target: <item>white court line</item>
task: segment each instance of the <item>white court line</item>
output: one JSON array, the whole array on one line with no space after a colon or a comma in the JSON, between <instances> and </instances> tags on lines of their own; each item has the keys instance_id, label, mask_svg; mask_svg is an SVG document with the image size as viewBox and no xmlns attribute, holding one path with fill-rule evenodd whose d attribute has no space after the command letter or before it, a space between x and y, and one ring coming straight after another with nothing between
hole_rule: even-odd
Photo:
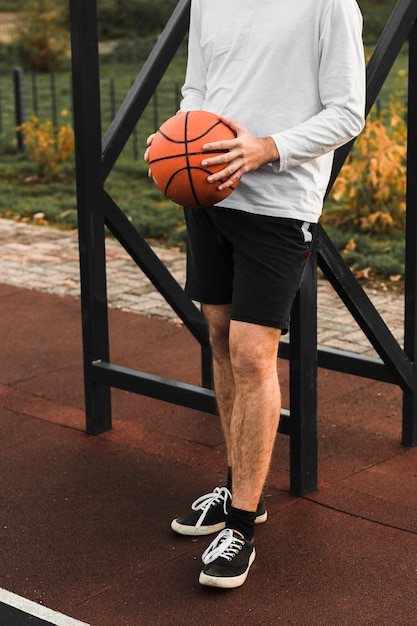
<instances>
[{"instance_id":1,"label":"white court line","mask_svg":"<svg viewBox=\"0 0 417 626\"><path fill-rule=\"evenodd\" d=\"M47 621L56 626L91 626L88 624L69 617L17 595L4 589L0 588L0 601L8 605L25 612L30 615Z\"/></svg>"}]
</instances>

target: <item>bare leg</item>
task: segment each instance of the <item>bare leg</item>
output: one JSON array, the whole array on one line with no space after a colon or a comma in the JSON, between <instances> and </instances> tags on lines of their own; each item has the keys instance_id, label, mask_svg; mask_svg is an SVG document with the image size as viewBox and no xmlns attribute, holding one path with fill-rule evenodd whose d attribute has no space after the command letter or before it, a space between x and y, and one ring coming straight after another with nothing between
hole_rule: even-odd
<instances>
[{"instance_id":1,"label":"bare leg","mask_svg":"<svg viewBox=\"0 0 417 626\"><path fill-rule=\"evenodd\" d=\"M230 436L230 424L234 401L234 383L230 360L229 343L230 305L203 305L203 310L209 326L210 340L213 356L213 365L214 383L216 394L216 398L222 425L225 441L227 453L228 465L231 466Z\"/></svg>"},{"instance_id":2,"label":"bare leg","mask_svg":"<svg viewBox=\"0 0 417 626\"><path fill-rule=\"evenodd\" d=\"M212 349L215 389L227 449L228 463L233 468L233 507L249 511L256 510L268 471L279 420L281 404L277 368L277 352L281 331L277 329L230 320L230 305L204 305L203 309L208 322Z\"/></svg>"},{"instance_id":3,"label":"bare leg","mask_svg":"<svg viewBox=\"0 0 417 626\"><path fill-rule=\"evenodd\" d=\"M234 507L249 511L255 511L267 476L278 426L281 406L280 391L277 370L277 353L281 330L232 320L230 326L230 350L235 389L235 397L230 426L230 449L233 472L233 496L232 503Z\"/></svg>"}]
</instances>

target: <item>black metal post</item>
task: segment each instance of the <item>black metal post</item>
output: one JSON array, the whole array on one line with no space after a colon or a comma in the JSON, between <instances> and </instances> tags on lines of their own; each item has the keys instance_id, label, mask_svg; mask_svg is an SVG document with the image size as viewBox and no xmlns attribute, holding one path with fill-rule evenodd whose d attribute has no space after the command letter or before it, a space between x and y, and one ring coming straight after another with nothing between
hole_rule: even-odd
<instances>
[{"instance_id":1,"label":"black metal post","mask_svg":"<svg viewBox=\"0 0 417 626\"><path fill-rule=\"evenodd\" d=\"M103 178L107 177L121 152L138 120L144 111L154 92L188 30L189 15L191 0L179 0L175 9L164 30L125 99L118 113L112 122L103 140Z\"/></svg>"},{"instance_id":2,"label":"black metal post","mask_svg":"<svg viewBox=\"0 0 417 626\"><path fill-rule=\"evenodd\" d=\"M217 410L212 385L211 357L205 322L201 314L109 196L104 192L103 184L146 106L187 30L190 0L180 0L168 24L101 142L99 70L97 32L97 0L70 0L73 66L74 120L76 139L77 181L80 239L80 255L87 426L88 432L97 433L111 427L110 387L113 386L213 413ZM290 435L291 492L295 495L303 495L317 488L317 362L334 369L399 384L404 391L403 444L417 445L417 376L415 362L417 351L417 149L416 39L417 0L399 0L368 65L368 112L405 40L410 31L410 72L408 157L405 334L405 349L402 350L320 226L316 233L313 255L307 267L305 277L293 308L290 345L282 343L280 351L290 356L290 414L284 410L279 431ZM201 345L203 389L113 365L109 361L104 228L106 224L178 314ZM340 351L317 351L317 318L316 255L324 273L380 355L380 360L350 356ZM352 146L352 142L337 151L329 189Z\"/></svg>"},{"instance_id":3,"label":"black metal post","mask_svg":"<svg viewBox=\"0 0 417 626\"><path fill-rule=\"evenodd\" d=\"M212 358L212 354L211 349L208 343L201 345L201 355L202 387L210 389L214 389L213 368Z\"/></svg>"},{"instance_id":4,"label":"black metal post","mask_svg":"<svg viewBox=\"0 0 417 626\"><path fill-rule=\"evenodd\" d=\"M312 255L307 263L302 283L296 298L291 314L290 353L290 490L293 495L302 496L317 489L317 459L318 455L317 414L317 269L316 246L318 242L314 244Z\"/></svg>"},{"instance_id":5,"label":"black metal post","mask_svg":"<svg viewBox=\"0 0 417 626\"><path fill-rule=\"evenodd\" d=\"M55 74L51 73L50 76L50 81L51 103L51 112L53 128L56 129L58 128L58 117L57 104L56 85Z\"/></svg>"},{"instance_id":6,"label":"black metal post","mask_svg":"<svg viewBox=\"0 0 417 626\"><path fill-rule=\"evenodd\" d=\"M116 98L115 81L113 77L111 77L109 83L109 89L110 111L110 116L111 120L113 120L116 114Z\"/></svg>"},{"instance_id":7,"label":"black metal post","mask_svg":"<svg viewBox=\"0 0 417 626\"><path fill-rule=\"evenodd\" d=\"M85 391L87 432L95 434L111 428L111 410L110 387L106 382L97 382L94 376L93 365L98 362L109 362L108 318L106 284L105 241L102 174L101 161L101 121L96 0L70 0L70 15L72 40L74 126L76 141L77 187L81 284Z\"/></svg>"},{"instance_id":8,"label":"black metal post","mask_svg":"<svg viewBox=\"0 0 417 626\"><path fill-rule=\"evenodd\" d=\"M25 109L24 86L24 79L23 70L20 68L14 68L13 73L14 96L15 102L15 121L17 129L16 133L18 150L19 154L25 154L27 150L22 131L21 132L20 127L25 121Z\"/></svg>"},{"instance_id":9,"label":"black metal post","mask_svg":"<svg viewBox=\"0 0 417 626\"><path fill-rule=\"evenodd\" d=\"M320 236L321 240L318 258L318 264L348 309L368 338L396 379L403 389L411 389L413 384L411 366L410 361L375 308L367 295L322 227L318 225L316 236ZM357 369L360 376L361 370L359 359Z\"/></svg>"},{"instance_id":10,"label":"black metal post","mask_svg":"<svg viewBox=\"0 0 417 626\"><path fill-rule=\"evenodd\" d=\"M404 392L403 397L403 415L402 444L409 446L417 446L417 369L416 365L417 349L417 210L417 22L415 22L409 37L408 120L407 159L407 207L405 236L406 240L405 303L405 330L404 349L413 365L413 388Z\"/></svg>"},{"instance_id":11,"label":"black metal post","mask_svg":"<svg viewBox=\"0 0 417 626\"><path fill-rule=\"evenodd\" d=\"M3 113L2 96L2 91L0 86L0 136L3 135Z\"/></svg>"},{"instance_id":12,"label":"black metal post","mask_svg":"<svg viewBox=\"0 0 417 626\"><path fill-rule=\"evenodd\" d=\"M34 115L38 116L39 111L38 102L37 76L37 72L33 72L31 73L32 95L32 108Z\"/></svg>"}]
</instances>

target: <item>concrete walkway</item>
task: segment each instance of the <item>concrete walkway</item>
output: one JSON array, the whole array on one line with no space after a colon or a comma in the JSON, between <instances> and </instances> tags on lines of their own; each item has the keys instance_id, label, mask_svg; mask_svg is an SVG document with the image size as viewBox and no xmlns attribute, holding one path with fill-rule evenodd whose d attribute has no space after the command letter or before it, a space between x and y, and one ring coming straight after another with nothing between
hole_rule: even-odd
<instances>
[{"instance_id":1,"label":"concrete walkway","mask_svg":"<svg viewBox=\"0 0 417 626\"><path fill-rule=\"evenodd\" d=\"M0 280L4 283L30 289L34 289L52 294L79 297L80 289L77 232L64 231L7 220L0 219ZM108 293L109 305L113 308L175 321L179 321L173 311L117 242L110 238L106 242ZM345 307L326 280L319 280L318 291L318 341L320 345L341 349L364 355L377 356L374 350ZM394 336L401 343L403 338L403 316L404 304L402 296L368 289L368 294ZM155 246L155 252L182 286L185 279L185 254Z\"/></svg>"}]
</instances>

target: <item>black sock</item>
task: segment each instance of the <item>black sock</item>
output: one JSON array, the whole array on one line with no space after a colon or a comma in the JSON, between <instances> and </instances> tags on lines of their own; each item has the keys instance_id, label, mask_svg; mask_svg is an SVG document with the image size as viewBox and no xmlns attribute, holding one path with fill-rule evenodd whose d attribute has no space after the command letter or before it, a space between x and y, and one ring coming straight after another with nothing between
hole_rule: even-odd
<instances>
[{"instance_id":1,"label":"black sock","mask_svg":"<svg viewBox=\"0 0 417 626\"><path fill-rule=\"evenodd\" d=\"M229 510L226 520L226 528L232 529L241 533L247 541L252 541L255 530L255 524L256 512L251 512L236 508L232 506Z\"/></svg>"},{"instance_id":2,"label":"black sock","mask_svg":"<svg viewBox=\"0 0 417 626\"><path fill-rule=\"evenodd\" d=\"M229 465L228 467L227 480L226 486L228 490L232 493L232 469Z\"/></svg>"}]
</instances>

